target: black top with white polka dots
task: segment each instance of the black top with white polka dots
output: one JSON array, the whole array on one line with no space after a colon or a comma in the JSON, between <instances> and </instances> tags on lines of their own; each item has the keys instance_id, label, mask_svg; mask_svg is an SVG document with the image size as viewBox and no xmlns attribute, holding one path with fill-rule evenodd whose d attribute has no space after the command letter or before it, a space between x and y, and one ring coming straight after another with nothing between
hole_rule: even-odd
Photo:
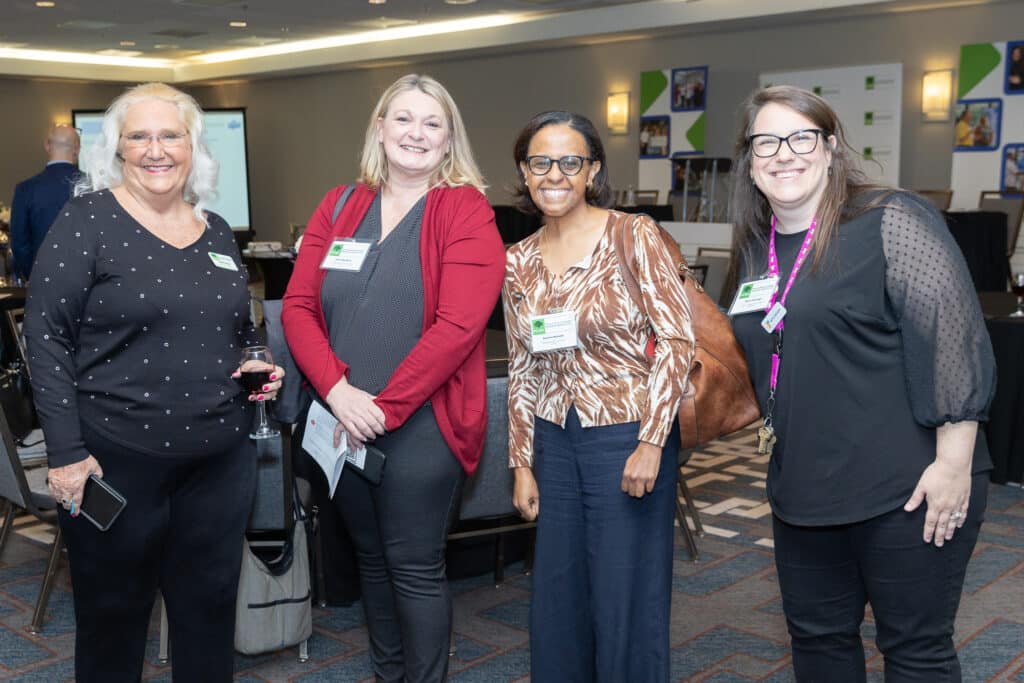
<instances>
[{"instance_id":1,"label":"black top with white polka dots","mask_svg":"<svg viewBox=\"0 0 1024 683\"><path fill-rule=\"evenodd\" d=\"M990 342L966 263L941 216L922 199L900 192L886 199L887 207L874 209L841 224L822 270L813 273L808 259L786 300L786 314L774 420L778 441L769 465L768 494L775 513L788 523L813 526L858 522L896 509L906 503L923 471L936 457L936 428L948 422L986 421L995 386L995 364ZM733 317L734 330L745 351L761 406L767 405L773 338L759 326L764 314L750 313ZM805 233L776 236L781 282L786 283ZM983 430L979 430L973 463L975 473L992 469ZM766 272L768 256L762 248L750 271Z\"/></svg>"},{"instance_id":2,"label":"black top with white polka dots","mask_svg":"<svg viewBox=\"0 0 1024 683\"><path fill-rule=\"evenodd\" d=\"M252 412L239 383L229 377L238 365L241 347L260 342L250 323L247 276L230 229L221 217L209 213L209 226L194 244L180 249L166 243L137 223L107 190L72 199L59 214L39 252L29 289L24 327L36 405L46 440L50 467L56 467L83 460L88 454L79 425L86 424L112 441L149 455L193 456L223 452L246 438ZM228 256L237 270L217 267L211 254Z\"/></svg>"}]
</instances>

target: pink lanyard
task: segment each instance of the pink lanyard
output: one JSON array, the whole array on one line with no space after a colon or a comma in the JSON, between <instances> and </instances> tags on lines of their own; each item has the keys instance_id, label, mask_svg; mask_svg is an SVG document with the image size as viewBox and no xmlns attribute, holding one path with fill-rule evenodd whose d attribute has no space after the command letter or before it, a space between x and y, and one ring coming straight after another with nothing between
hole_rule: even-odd
<instances>
[{"instance_id":1,"label":"pink lanyard","mask_svg":"<svg viewBox=\"0 0 1024 683\"><path fill-rule=\"evenodd\" d=\"M783 306L802 266L806 260L810 250L816 229L816 216L812 221L807 231L799 252L796 258L785 288L777 303ZM781 357L781 335L784 325L784 320L780 320L777 328L778 336L772 356L770 387L772 397L774 397ZM770 276L779 277L778 261L775 244L775 239L777 220L773 214L771 221L771 228L768 255L768 272ZM778 290L776 290L769 302L766 312L772 309L776 303L778 295Z\"/></svg>"}]
</instances>

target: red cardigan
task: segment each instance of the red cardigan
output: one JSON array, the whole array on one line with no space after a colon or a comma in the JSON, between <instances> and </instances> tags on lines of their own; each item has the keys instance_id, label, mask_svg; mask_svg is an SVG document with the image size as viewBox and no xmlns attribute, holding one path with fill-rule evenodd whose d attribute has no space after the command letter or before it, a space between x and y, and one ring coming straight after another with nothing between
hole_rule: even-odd
<instances>
[{"instance_id":1,"label":"red cardigan","mask_svg":"<svg viewBox=\"0 0 1024 683\"><path fill-rule=\"evenodd\" d=\"M486 429L485 329L500 292L504 274L505 253L492 210L484 196L472 186L435 188L428 193L421 229L420 248L424 302L422 337L399 365L375 401L384 413L386 429L395 430L430 399L441 434L467 473L473 473L481 455ZM348 365L332 352L321 302L321 289L326 270L319 268L326 250L335 238L353 235L377 193L360 183L348 199L335 225L331 226L331 215L344 185L328 192L310 218L283 302L282 319L285 336L297 365L321 397L325 396L343 376L348 376Z\"/></svg>"}]
</instances>

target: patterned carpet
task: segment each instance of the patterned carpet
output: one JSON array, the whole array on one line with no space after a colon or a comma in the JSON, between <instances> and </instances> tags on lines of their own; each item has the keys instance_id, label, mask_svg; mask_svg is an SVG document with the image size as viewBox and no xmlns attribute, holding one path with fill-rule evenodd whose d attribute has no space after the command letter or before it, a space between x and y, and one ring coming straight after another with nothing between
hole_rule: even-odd
<instances>
[{"instance_id":1,"label":"patterned carpet","mask_svg":"<svg viewBox=\"0 0 1024 683\"><path fill-rule=\"evenodd\" d=\"M722 683L794 681L773 563L769 508L764 498L765 459L754 454L750 429L695 452L684 470L708 535L698 541L701 561L693 564L681 541L677 543L671 640L673 680ZM1024 683L1024 490L993 485L986 523L968 574L956 635L966 682ZM30 619L45 563L45 542L53 537L51 528L21 518L0 563L0 679L45 683L71 679L74 623L66 571L62 571L51 601L43 636L33 637L23 629ZM530 680L527 623L529 580L519 565L512 565L502 586L495 587L489 575L455 581L455 653L451 659L450 680L460 683L492 683ZM259 657L236 657L236 681L283 682L370 681L366 637L359 604L349 608L316 609L308 663L298 662L296 649ZM155 634L151 634L145 677L146 681L170 681L169 668L158 665ZM882 662L873 645L873 625L869 617L864 628L869 660L869 681L880 683Z\"/></svg>"}]
</instances>

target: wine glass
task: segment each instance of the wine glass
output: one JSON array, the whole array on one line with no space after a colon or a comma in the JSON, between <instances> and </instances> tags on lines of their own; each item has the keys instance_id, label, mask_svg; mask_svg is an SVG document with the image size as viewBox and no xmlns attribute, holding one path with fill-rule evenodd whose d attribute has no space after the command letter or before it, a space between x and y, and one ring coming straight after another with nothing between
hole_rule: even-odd
<instances>
[{"instance_id":1,"label":"wine glass","mask_svg":"<svg viewBox=\"0 0 1024 683\"><path fill-rule=\"evenodd\" d=\"M1009 315L1012 317L1024 317L1024 272L1018 272L1011 277L1011 289L1013 293L1017 298L1017 306L1016 311Z\"/></svg>"},{"instance_id":2,"label":"wine glass","mask_svg":"<svg viewBox=\"0 0 1024 683\"><path fill-rule=\"evenodd\" d=\"M267 346L253 346L243 348L240 363L242 386L251 393L258 393L262 391L265 384L269 383L270 370L261 369L263 363L273 365L272 354ZM265 401L257 401L257 407L259 422L256 428L249 436L253 439L263 439L276 437L280 435L279 431L270 427L266 413ZM245 367L250 363L254 366L251 370ZM251 361L259 362L259 366Z\"/></svg>"}]
</instances>

